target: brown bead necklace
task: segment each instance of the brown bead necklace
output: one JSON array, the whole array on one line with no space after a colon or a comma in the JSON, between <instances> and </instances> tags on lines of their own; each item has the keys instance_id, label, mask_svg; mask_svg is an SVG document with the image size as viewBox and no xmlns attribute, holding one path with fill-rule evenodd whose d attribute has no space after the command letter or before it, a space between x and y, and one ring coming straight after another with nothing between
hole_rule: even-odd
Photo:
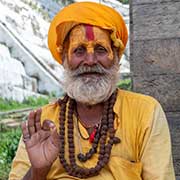
<instances>
[{"instance_id":1,"label":"brown bead necklace","mask_svg":"<svg viewBox=\"0 0 180 180\"><path fill-rule=\"evenodd\" d=\"M82 178L86 178L97 175L100 171L108 162L110 157L111 151L113 144L115 144L120 143L120 139L116 137L115 138L114 120L114 116L113 107L116 99L117 91L117 89L111 96L104 104L103 116L102 118L101 125L100 129L96 132L95 138L92 144L92 146L88 152L84 154L81 153L77 155L78 159L82 162L84 162L90 159L97 151L98 143L100 147L99 154L97 163L95 167L87 168L83 168L76 164L75 152L74 137L73 129L74 129L73 119L73 115L75 111L75 100L69 98L66 94L63 100L59 100L60 110L59 121L60 125L59 128L60 147L59 158L62 165L68 174L75 177ZM68 109L67 116L67 125L68 131L67 129L68 144L69 158L69 162L68 164L65 158L65 133L66 109ZM65 107L68 105L68 108ZM109 133L109 138L108 136Z\"/></svg>"}]
</instances>

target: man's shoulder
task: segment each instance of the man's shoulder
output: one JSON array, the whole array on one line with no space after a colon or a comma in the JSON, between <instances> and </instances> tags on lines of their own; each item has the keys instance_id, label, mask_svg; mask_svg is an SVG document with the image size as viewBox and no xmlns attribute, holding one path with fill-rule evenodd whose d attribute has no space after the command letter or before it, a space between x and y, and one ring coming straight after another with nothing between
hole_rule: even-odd
<instances>
[{"instance_id":1,"label":"man's shoulder","mask_svg":"<svg viewBox=\"0 0 180 180\"><path fill-rule=\"evenodd\" d=\"M156 105L160 103L153 97L148 95L143 94L130 91L124 90L119 89L118 91L118 95L117 100L120 101L127 101L133 103L133 102L136 103L141 103L155 106Z\"/></svg>"},{"instance_id":2,"label":"man's shoulder","mask_svg":"<svg viewBox=\"0 0 180 180\"><path fill-rule=\"evenodd\" d=\"M56 110L54 109L58 108L59 104L58 105L58 100L56 100L54 101L49 103L41 107L42 111L52 110Z\"/></svg>"},{"instance_id":3,"label":"man's shoulder","mask_svg":"<svg viewBox=\"0 0 180 180\"><path fill-rule=\"evenodd\" d=\"M58 98L54 98L47 104L41 107L42 111L54 111L60 108L60 106L61 102L60 104L61 100L65 97L64 96L63 94L62 96Z\"/></svg>"},{"instance_id":4,"label":"man's shoulder","mask_svg":"<svg viewBox=\"0 0 180 180\"><path fill-rule=\"evenodd\" d=\"M55 121L59 115L60 107L58 101L59 100L53 100L55 101L51 102L48 104L42 107L41 106L42 112L41 117L41 121L45 121L43 120L48 119L54 121Z\"/></svg>"},{"instance_id":5,"label":"man's shoulder","mask_svg":"<svg viewBox=\"0 0 180 180\"><path fill-rule=\"evenodd\" d=\"M138 93L123 90L119 90L117 99L114 109L118 116L121 117L121 121L125 122L129 124L135 124L137 125L133 127L146 127L152 124L154 115L154 114L158 108L159 110L161 106L159 102L154 98L150 96Z\"/></svg>"}]
</instances>

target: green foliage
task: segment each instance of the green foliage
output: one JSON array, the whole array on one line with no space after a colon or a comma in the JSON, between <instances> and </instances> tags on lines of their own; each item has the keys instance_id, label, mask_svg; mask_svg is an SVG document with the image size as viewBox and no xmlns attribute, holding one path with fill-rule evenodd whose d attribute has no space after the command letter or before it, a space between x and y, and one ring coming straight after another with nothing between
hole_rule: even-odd
<instances>
[{"instance_id":1,"label":"green foliage","mask_svg":"<svg viewBox=\"0 0 180 180\"><path fill-rule=\"evenodd\" d=\"M117 84L117 86L121 89L128 90L132 90L132 83L130 78L126 78L128 79L120 80Z\"/></svg>"},{"instance_id":2,"label":"green foliage","mask_svg":"<svg viewBox=\"0 0 180 180\"><path fill-rule=\"evenodd\" d=\"M21 135L21 131L20 128L12 129L4 128L2 129L1 127L0 140L1 138L0 145L0 180L7 179L8 179L8 175L10 170L11 164L12 161L15 155L15 153L17 149L19 141Z\"/></svg>"},{"instance_id":3,"label":"green foliage","mask_svg":"<svg viewBox=\"0 0 180 180\"><path fill-rule=\"evenodd\" d=\"M35 107L42 106L49 103L49 98L42 97L40 96L41 97L36 98L38 97L29 97L21 103L13 100L9 100L0 98L0 111L5 111L15 109L24 108L31 107Z\"/></svg>"},{"instance_id":4,"label":"green foliage","mask_svg":"<svg viewBox=\"0 0 180 180\"><path fill-rule=\"evenodd\" d=\"M35 107L38 106L42 106L49 103L49 102L48 98L40 97L37 98L33 97L27 97L29 98L22 103Z\"/></svg>"},{"instance_id":5,"label":"green foliage","mask_svg":"<svg viewBox=\"0 0 180 180\"><path fill-rule=\"evenodd\" d=\"M117 0L120 2L124 4L129 4L129 0Z\"/></svg>"}]
</instances>

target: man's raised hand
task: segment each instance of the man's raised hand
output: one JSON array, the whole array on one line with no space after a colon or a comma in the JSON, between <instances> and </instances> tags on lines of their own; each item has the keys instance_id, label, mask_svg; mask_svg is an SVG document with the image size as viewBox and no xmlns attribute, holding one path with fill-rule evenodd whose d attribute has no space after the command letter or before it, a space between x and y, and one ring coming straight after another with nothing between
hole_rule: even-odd
<instances>
[{"instance_id":1,"label":"man's raised hand","mask_svg":"<svg viewBox=\"0 0 180 180\"><path fill-rule=\"evenodd\" d=\"M49 166L51 166L58 156L60 143L59 142L59 136L55 125L52 121L48 120L44 120L43 125L41 125L40 120L42 109L37 109L39 110L30 112L29 116L27 121L23 122L21 125L23 136L23 141L24 141L31 165L34 168L40 169Z\"/></svg>"}]
</instances>

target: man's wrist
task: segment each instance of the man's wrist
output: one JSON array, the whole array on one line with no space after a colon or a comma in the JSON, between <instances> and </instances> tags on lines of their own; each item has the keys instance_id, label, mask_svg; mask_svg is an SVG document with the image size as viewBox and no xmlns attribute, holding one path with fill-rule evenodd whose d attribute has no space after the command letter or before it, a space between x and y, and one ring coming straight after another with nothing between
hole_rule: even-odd
<instances>
[{"instance_id":1,"label":"man's wrist","mask_svg":"<svg viewBox=\"0 0 180 180\"><path fill-rule=\"evenodd\" d=\"M46 180L47 175L51 167L52 166L48 166L48 167L41 168L37 168L31 167L24 177L23 180Z\"/></svg>"},{"instance_id":2,"label":"man's wrist","mask_svg":"<svg viewBox=\"0 0 180 180\"><path fill-rule=\"evenodd\" d=\"M51 166L47 166L49 167L39 168L35 168L31 167L31 172L33 179L34 180L45 180L49 171Z\"/></svg>"}]
</instances>

